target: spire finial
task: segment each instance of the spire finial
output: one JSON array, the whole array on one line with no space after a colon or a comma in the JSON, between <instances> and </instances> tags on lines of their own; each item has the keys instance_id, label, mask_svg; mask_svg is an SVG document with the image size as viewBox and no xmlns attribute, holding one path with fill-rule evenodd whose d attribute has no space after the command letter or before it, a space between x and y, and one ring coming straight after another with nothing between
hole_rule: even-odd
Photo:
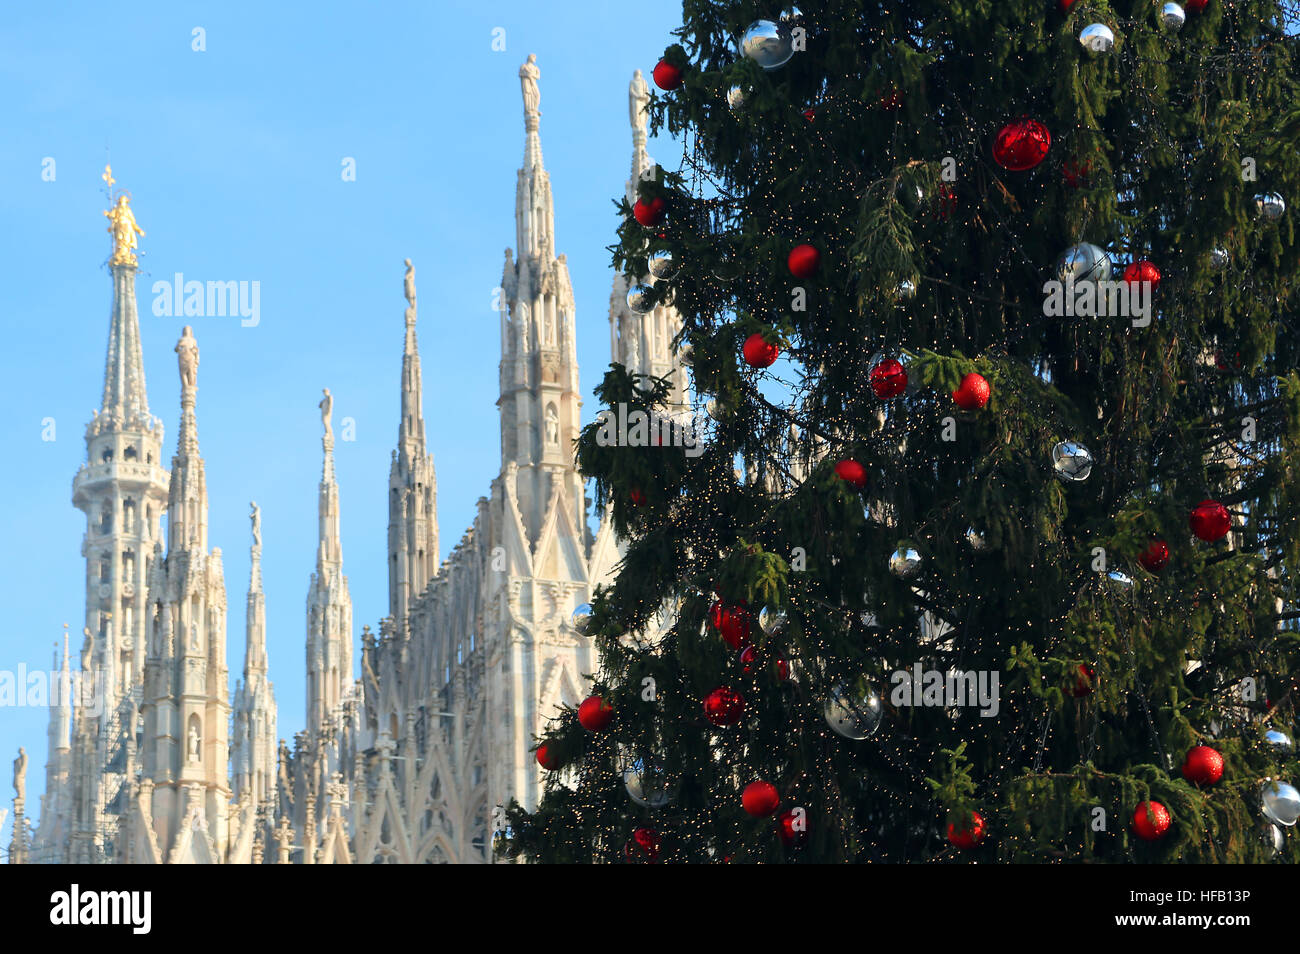
<instances>
[{"instance_id":1,"label":"spire finial","mask_svg":"<svg viewBox=\"0 0 1300 954\"><path fill-rule=\"evenodd\" d=\"M183 393L192 391L196 388L199 359L199 350L190 326L185 326L174 350L178 356L178 365Z\"/></svg>"},{"instance_id":2,"label":"spire finial","mask_svg":"<svg viewBox=\"0 0 1300 954\"><path fill-rule=\"evenodd\" d=\"M333 398L329 388L323 388L323 397L319 403L323 426L322 444L324 453L324 459L323 476L325 480L332 481L334 472L333 460L334 438L332 427L332 419Z\"/></svg>"},{"instance_id":3,"label":"spire finial","mask_svg":"<svg viewBox=\"0 0 1300 954\"><path fill-rule=\"evenodd\" d=\"M538 83L540 71L536 64L536 55L530 53L525 63L521 65L519 71L524 103L526 127L527 131L536 131L538 127L540 114L540 93Z\"/></svg>"},{"instance_id":4,"label":"spire finial","mask_svg":"<svg viewBox=\"0 0 1300 954\"><path fill-rule=\"evenodd\" d=\"M135 252L138 246L136 235L144 236L145 232L137 224L129 204L129 193L123 192L114 197L112 188L116 181L112 176L111 165L106 165L105 170L101 177L107 184L111 208L102 213L111 221L108 230L113 238L113 251L109 261L110 266L125 265L134 266L138 264Z\"/></svg>"},{"instance_id":5,"label":"spire finial","mask_svg":"<svg viewBox=\"0 0 1300 954\"><path fill-rule=\"evenodd\" d=\"M404 279L404 293L408 304L405 314L407 327L414 326L416 319L417 308L416 300L415 271L411 259L407 258L403 260L406 268Z\"/></svg>"}]
</instances>

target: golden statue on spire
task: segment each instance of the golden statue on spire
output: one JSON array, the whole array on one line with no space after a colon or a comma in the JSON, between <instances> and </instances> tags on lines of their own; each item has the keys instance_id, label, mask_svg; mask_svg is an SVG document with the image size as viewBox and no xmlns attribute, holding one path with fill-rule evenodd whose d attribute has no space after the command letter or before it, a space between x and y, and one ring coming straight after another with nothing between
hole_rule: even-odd
<instances>
[{"instance_id":1,"label":"golden statue on spire","mask_svg":"<svg viewBox=\"0 0 1300 954\"><path fill-rule=\"evenodd\" d=\"M138 265L137 259L134 253L138 246L136 235L144 236L145 232L139 227L129 206L129 194L120 193L110 210L104 211L104 215L110 219L109 231L113 237L113 253L109 261L109 265ZM115 182L111 172L111 166L107 165L102 177L108 185L110 202L113 200L112 187Z\"/></svg>"}]
</instances>

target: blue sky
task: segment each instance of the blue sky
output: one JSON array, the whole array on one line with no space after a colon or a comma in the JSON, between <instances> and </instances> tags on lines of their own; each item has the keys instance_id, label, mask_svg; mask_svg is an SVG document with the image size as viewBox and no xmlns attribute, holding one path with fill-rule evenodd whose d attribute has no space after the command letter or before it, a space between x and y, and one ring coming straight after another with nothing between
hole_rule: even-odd
<instances>
[{"instance_id":1,"label":"blue sky","mask_svg":"<svg viewBox=\"0 0 1300 954\"><path fill-rule=\"evenodd\" d=\"M83 517L70 503L71 481L84 456L83 428L100 398L111 294L102 171L109 158L145 232L137 287L150 407L165 423L167 460L175 450L179 389L173 345L188 320L201 349L198 416L210 498L210 544L223 550L229 610L229 661L232 678L242 669L251 498L262 506L270 662L284 738L303 728L305 599L315 554L321 387L335 395L334 420L355 419L356 440L337 444L344 556L358 630L386 614L386 480L398 425L403 258L412 257L417 271L426 422L439 480L438 507L444 557L462 534L500 464L496 402L499 335L492 299L513 230L514 190L524 145L518 65L533 52L541 69L542 145L556 200L557 245L567 256L575 287L585 419L595 415L591 391L609 362L609 245L617 223L611 204L628 175L631 151L626 90L633 68L648 75L680 18L677 4L546 3L492 0L381 5L225 3L11 6L0 31L0 168L7 227L0 231L4 347L0 354L0 436L5 452L0 474L0 670L47 668L64 622L72 624L74 660L84 611ZM244 328L237 317L156 317L150 287L177 272L189 279L260 282L261 324ZM29 754L28 815L34 817L43 787L47 711L22 707L0 709L0 807L10 805L9 762L22 744ZM681 147L651 142L652 156L675 169ZM343 157L356 160L356 182L341 180ZM195 27L205 30L206 51L191 50ZM505 51L492 50L494 28L504 28ZM45 418L55 421L55 440L41 439ZM41 178L46 158L54 159L54 181Z\"/></svg>"}]
</instances>

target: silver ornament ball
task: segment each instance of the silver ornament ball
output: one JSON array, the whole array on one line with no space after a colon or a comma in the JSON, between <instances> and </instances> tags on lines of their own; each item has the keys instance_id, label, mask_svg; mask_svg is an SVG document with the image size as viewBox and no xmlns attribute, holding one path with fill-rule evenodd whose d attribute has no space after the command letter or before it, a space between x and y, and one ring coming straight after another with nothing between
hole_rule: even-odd
<instances>
[{"instance_id":1,"label":"silver ornament ball","mask_svg":"<svg viewBox=\"0 0 1300 954\"><path fill-rule=\"evenodd\" d=\"M1107 577L1108 581L1115 585L1123 587L1131 586L1133 583L1133 578L1123 571L1115 568L1107 573Z\"/></svg>"},{"instance_id":2,"label":"silver ornament ball","mask_svg":"<svg viewBox=\"0 0 1300 954\"><path fill-rule=\"evenodd\" d=\"M727 91L726 96L726 100L728 107L733 114L739 114L745 103L747 96L745 89L738 85L731 85Z\"/></svg>"},{"instance_id":3,"label":"silver ornament ball","mask_svg":"<svg viewBox=\"0 0 1300 954\"><path fill-rule=\"evenodd\" d=\"M784 66L792 57L794 53L790 26L785 22L776 23L770 20L758 20L750 25L741 38L740 45L742 54L752 59L765 70L773 70Z\"/></svg>"},{"instance_id":4,"label":"silver ornament ball","mask_svg":"<svg viewBox=\"0 0 1300 954\"><path fill-rule=\"evenodd\" d=\"M1279 730L1271 729L1265 732L1264 737L1264 741L1278 751L1282 753L1290 753L1293 749L1293 741L1287 734Z\"/></svg>"},{"instance_id":5,"label":"silver ornament ball","mask_svg":"<svg viewBox=\"0 0 1300 954\"><path fill-rule=\"evenodd\" d=\"M1278 854L1283 850L1285 839L1283 829L1270 822L1265 822L1262 827L1262 838L1265 846L1271 849L1273 856Z\"/></svg>"},{"instance_id":6,"label":"silver ornament ball","mask_svg":"<svg viewBox=\"0 0 1300 954\"><path fill-rule=\"evenodd\" d=\"M1256 194L1254 198L1255 209L1257 216L1267 221L1275 221L1281 218L1285 211L1286 205L1284 199L1278 192Z\"/></svg>"},{"instance_id":7,"label":"silver ornament ball","mask_svg":"<svg viewBox=\"0 0 1300 954\"><path fill-rule=\"evenodd\" d=\"M658 294L653 286L646 284L636 284L629 289L626 300L629 307L636 314L648 314L655 308L659 298Z\"/></svg>"},{"instance_id":8,"label":"silver ornament ball","mask_svg":"<svg viewBox=\"0 0 1300 954\"><path fill-rule=\"evenodd\" d=\"M1097 54L1110 52L1114 45L1115 37L1110 28L1101 23L1091 23L1080 32L1079 40L1082 46L1091 53Z\"/></svg>"},{"instance_id":9,"label":"silver ornament ball","mask_svg":"<svg viewBox=\"0 0 1300 954\"><path fill-rule=\"evenodd\" d=\"M1231 261L1231 257L1228 251L1220 247L1216 247L1210 251L1210 266L1215 271L1221 271L1229 266Z\"/></svg>"},{"instance_id":10,"label":"silver ornament ball","mask_svg":"<svg viewBox=\"0 0 1300 954\"><path fill-rule=\"evenodd\" d=\"M893 295L895 302L900 303L909 302L915 298L917 294L917 287L915 282L905 278L896 285Z\"/></svg>"},{"instance_id":11,"label":"silver ornament ball","mask_svg":"<svg viewBox=\"0 0 1300 954\"><path fill-rule=\"evenodd\" d=\"M856 740L867 739L879 729L883 716L883 711L879 698L869 688L854 692L842 684L834 689L825 701L823 709L825 719L830 728L843 737Z\"/></svg>"},{"instance_id":12,"label":"silver ornament ball","mask_svg":"<svg viewBox=\"0 0 1300 954\"><path fill-rule=\"evenodd\" d=\"M1084 445L1074 441L1061 441L1052 448L1051 456L1054 470L1057 476L1068 482L1078 482L1086 480L1090 474L1094 463L1092 455Z\"/></svg>"},{"instance_id":13,"label":"silver ornament ball","mask_svg":"<svg viewBox=\"0 0 1300 954\"><path fill-rule=\"evenodd\" d=\"M678 270L678 266L671 251L665 249L652 252L647 258L647 268L650 275L657 279L669 280L675 276Z\"/></svg>"},{"instance_id":14,"label":"silver ornament ball","mask_svg":"<svg viewBox=\"0 0 1300 954\"><path fill-rule=\"evenodd\" d=\"M891 554L888 564L891 573L900 579L909 579L915 577L921 568L922 559L917 550L906 544L902 544Z\"/></svg>"},{"instance_id":15,"label":"silver ornament ball","mask_svg":"<svg viewBox=\"0 0 1300 954\"><path fill-rule=\"evenodd\" d=\"M667 781L666 774L660 766L646 767L642 759L635 759L628 763L622 773L626 790L632 801L641 806L656 809L663 807L672 801L675 793Z\"/></svg>"},{"instance_id":16,"label":"silver ornament ball","mask_svg":"<svg viewBox=\"0 0 1300 954\"><path fill-rule=\"evenodd\" d=\"M765 634L770 636L782 632L788 621L788 616L786 610L779 610L764 606L760 612L758 621L760 627Z\"/></svg>"},{"instance_id":17,"label":"silver ornament ball","mask_svg":"<svg viewBox=\"0 0 1300 954\"><path fill-rule=\"evenodd\" d=\"M1261 811L1268 820L1283 827L1292 827L1300 817L1300 793L1289 783L1278 781L1266 781L1261 787Z\"/></svg>"},{"instance_id":18,"label":"silver ornament ball","mask_svg":"<svg viewBox=\"0 0 1300 954\"><path fill-rule=\"evenodd\" d=\"M1090 243L1079 243L1068 248L1058 257L1055 267L1056 278L1065 283L1093 282L1109 280L1112 273L1112 263L1104 250Z\"/></svg>"},{"instance_id":19,"label":"silver ornament ball","mask_svg":"<svg viewBox=\"0 0 1300 954\"><path fill-rule=\"evenodd\" d=\"M973 527L968 527L965 533L965 539L967 544L972 551L976 553L981 553L985 552L989 549L989 545L984 534L979 532Z\"/></svg>"},{"instance_id":20,"label":"silver ornament ball","mask_svg":"<svg viewBox=\"0 0 1300 954\"><path fill-rule=\"evenodd\" d=\"M580 635L587 635L591 622L593 614L592 604L584 603L577 606L571 614L571 624L576 632Z\"/></svg>"},{"instance_id":21,"label":"silver ornament ball","mask_svg":"<svg viewBox=\"0 0 1300 954\"><path fill-rule=\"evenodd\" d=\"M1177 3L1170 2L1163 5L1160 14L1161 25L1170 32L1178 32L1186 22L1186 14L1182 6Z\"/></svg>"}]
</instances>

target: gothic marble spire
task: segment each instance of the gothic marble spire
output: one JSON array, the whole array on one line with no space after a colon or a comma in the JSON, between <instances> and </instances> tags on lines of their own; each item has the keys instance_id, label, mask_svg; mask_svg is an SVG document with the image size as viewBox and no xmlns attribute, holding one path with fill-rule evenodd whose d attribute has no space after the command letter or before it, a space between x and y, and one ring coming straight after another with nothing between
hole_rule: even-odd
<instances>
[{"instance_id":1,"label":"gothic marble spire","mask_svg":"<svg viewBox=\"0 0 1300 954\"><path fill-rule=\"evenodd\" d=\"M399 630L404 626L410 603L420 595L437 572L439 564L439 538L436 511L437 482L433 459L427 450L426 433L422 410L422 376L416 331L417 313L415 270L409 258L405 260L404 293L407 300L401 378L399 433L390 468L388 538L389 616Z\"/></svg>"},{"instance_id":2,"label":"gothic marble spire","mask_svg":"<svg viewBox=\"0 0 1300 954\"><path fill-rule=\"evenodd\" d=\"M307 602L307 633L306 656L308 681L307 731L314 737L335 713L351 683L352 663L352 609L346 576L342 573L342 559L339 492L334 465L334 438L332 426L333 397L326 387L321 401L323 465L318 501L318 542L316 568L311 577Z\"/></svg>"}]
</instances>

